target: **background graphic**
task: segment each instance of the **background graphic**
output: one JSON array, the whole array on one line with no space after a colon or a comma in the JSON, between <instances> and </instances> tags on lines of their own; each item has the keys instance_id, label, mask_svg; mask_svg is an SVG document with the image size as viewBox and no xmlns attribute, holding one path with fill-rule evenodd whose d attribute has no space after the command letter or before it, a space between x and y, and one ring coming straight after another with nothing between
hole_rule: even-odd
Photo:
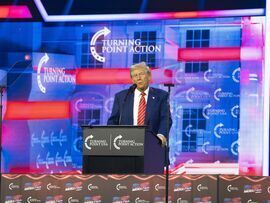
<instances>
[{"instance_id":1,"label":"background graphic","mask_svg":"<svg viewBox=\"0 0 270 203\"><path fill-rule=\"evenodd\" d=\"M211 18L138 21L121 21L97 23L59 23L23 22L0 22L0 68L1 84L8 86L4 95L4 105L2 171L6 173L52 173L80 171L82 167L82 132L81 125L105 125L110 114L115 93L130 86L129 68L132 64L145 61L152 70L152 86L167 90L163 83L175 83L170 100L173 125L170 134L170 160L172 173L193 172L193 166L199 166L197 173L206 173L209 167L233 174L235 169L241 174L262 175L263 108L262 79L263 51L264 17L228 17L226 18Z\"/></svg>"}]
</instances>

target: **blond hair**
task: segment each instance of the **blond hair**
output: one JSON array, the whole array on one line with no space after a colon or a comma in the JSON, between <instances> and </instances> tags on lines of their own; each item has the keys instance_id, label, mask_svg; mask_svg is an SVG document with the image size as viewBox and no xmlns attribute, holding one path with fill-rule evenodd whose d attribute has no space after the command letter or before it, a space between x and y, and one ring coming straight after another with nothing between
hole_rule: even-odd
<instances>
[{"instance_id":1,"label":"blond hair","mask_svg":"<svg viewBox=\"0 0 270 203\"><path fill-rule=\"evenodd\" d=\"M146 71L144 72L150 75L151 73L149 66L147 66L145 62L141 62L136 64L135 64L131 66L130 71L130 77L132 77L132 74L135 69L140 68L142 68Z\"/></svg>"}]
</instances>

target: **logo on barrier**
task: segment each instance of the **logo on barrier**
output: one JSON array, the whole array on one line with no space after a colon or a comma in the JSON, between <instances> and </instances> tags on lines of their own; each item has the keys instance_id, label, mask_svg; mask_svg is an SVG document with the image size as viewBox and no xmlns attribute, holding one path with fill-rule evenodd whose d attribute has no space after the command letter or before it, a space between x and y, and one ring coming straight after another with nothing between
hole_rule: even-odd
<instances>
[{"instance_id":1,"label":"logo on barrier","mask_svg":"<svg viewBox=\"0 0 270 203\"><path fill-rule=\"evenodd\" d=\"M63 203L64 199L64 196L62 195L57 195L53 196L47 196L46 199L45 203Z\"/></svg>"},{"instance_id":2,"label":"logo on barrier","mask_svg":"<svg viewBox=\"0 0 270 203\"><path fill-rule=\"evenodd\" d=\"M95 195L97 196L88 196L84 197L84 203L102 203L101 196L99 195Z\"/></svg>"},{"instance_id":3,"label":"logo on barrier","mask_svg":"<svg viewBox=\"0 0 270 203\"><path fill-rule=\"evenodd\" d=\"M145 191L143 192L148 191L150 190L150 183L149 182L145 182L143 183L135 183L132 185L132 189L133 193L135 191Z\"/></svg>"},{"instance_id":4,"label":"logo on barrier","mask_svg":"<svg viewBox=\"0 0 270 203\"><path fill-rule=\"evenodd\" d=\"M66 183L65 186L65 191L81 191L82 189L82 182L80 181L81 182L70 183Z\"/></svg>"},{"instance_id":5,"label":"logo on barrier","mask_svg":"<svg viewBox=\"0 0 270 203\"><path fill-rule=\"evenodd\" d=\"M138 197L135 199L135 203L150 203L150 201L145 200Z\"/></svg>"},{"instance_id":6,"label":"logo on barrier","mask_svg":"<svg viewBox=\"0 0 270 203\"><path fill-rule=\"evenodd\" d=\"M27 198L27 203L36 203L41 202L41 200L34 198L32 198L31 196Z\"/></svg>"},{"instance_id":7,"label":"logo on barrier","mask_svg":"<svg viewBox=\"0 0 270 203\"><path fill-rule=\"evenodd\" d=\"M192 188L192 184L191 182L188 182L184 183L175 183L174 188L174 192L190 192Z\"/></svg>"},{"instance_id":8,"label":"logo on barrier","mask_svg":"<svg viewBox=\"0 0 270 203\"><path fill-rule=\"evenodd\" d=\"M7 196L5 196L5 203L17 203L18 202L19 203L23 202L23 196L21 195L12 195L14 196L9 195Z\"/></svg>"},{"instance_id":9,"label":"logo on barrier","mask_svg":"<svg viewBox=\"0 0 270 203\"><path fill-rule=\"evenodd\" d=\"M177 201L177 203L189 203L189 201L187 200L181 199L183 198L178 198Z\"/></svg>"},{"instance_id":10,"label":"logo on barrier","mask_svg":"<svg viewBox=\"0 0 270 203\"><path fill-rule=\"evenodd\" d=\"M24 187L24 191L37 191L41 190L42 186L42 182L29 182L25 183Z\"/></svg>"},{"instance_id":11,"label":"logo on barrier","mask_svg":"<svg viewBox=\"0 0 270 203\"><path fill-rule=\"evenodd\" d=\"M8 187L10 191L11 190L20 189L20 185L14 184L15 183L10 183Z\"/></svg>"},{"instance_id":12,"label":"logo on barrier","mask_svg":"<svg viewBox=\"0 0 270 203\"><path fill-rule=\"evenodd\" d=\"M164 199L166 199L159 196L156 197L154 197L154 202L152 203L164 203Z\"/></svg>"},{"instance_id":13,"label":"logo on barrier","mask_svg":"<svg viewBox=\"0 0 270 203\"><path fill-rule=\"evenodd\" d=\"M142 43L141 39L111 39L109 40L105 39L100 41L102 41L102 46L101 51L103 54L108 53L108 54L113 53L156 53L161 52L161 45L146 45ZM106 58L98 53L96 49L96 43L98 39L99 38L103 36L105 37L106 36L112 32L106 27L104 27L104 28L96 32L91 39L90 44L90 51L93 57L98 61L104 63L106 60Z\"/></svg>"},{"instance_id":14,"label":"logo on barrier","mask_svg":"<svg viewBox=\"0 0 270 203\"><path fill-rule=\"evenodd\" d=\"M69 197L68 199L68 203L80 203L80 200L78 199L72 198L74 197Z\"/></svg>"},{"instance_id":15,"label":"logo on barrier","mask_svg":"<svg viewBox=\"0 0 270 203\"><path fill-rule=\"evenodd\" d=\"M156 184L154 188L155 188L156 191L163 190L165 190L165 186L164 185Z\"/></svg>"},{"instance_id":16,"label":"logo on barrier","mask_svg":"<svg viewBox=\"0 0 270 203\"><path fill-rule=\"evenodd\" d=\"M49 190L50 191L51 190L60 189L60 186L51 184L52 183L48 183L46 187L48 191Z\"/></svg>"},{"instance_id":17,"label":"logo on barrier","mask_svg":"<svg viewBox=\"0 0 270 203\"><path fill-rule=\"evenodd\" d=\"M127 190L127 186L119 184L116 185L116 190L118 191L123 190Z\"/></svg>"},{"instance_id":18,"label":"logo on barrier","mask_svg":"<svg viewBox=\"0 0 270 203\"><path fill-rule=\"evenodd\" d=\"M259 203L256 201L252 201L254 200L250 199L246 202L249 203Z\"/></svg>"},{"instance_id":19,"label":"logo on barrier","mask_svg":"<svg viewBox=\"0 0 270 203\"><path fill-rule=\"evenodd\" d=\"M239 191L239 188L237 187L231 186L233 185L228 185L227 187L227 191L230 192L235 191Z\"/></svg>"},{"instance_id":20,"label":"logo on barrier","mask_svg":"<svg viewBox=\"0 0 270 203\"><path fill-rule=\"evenodd\" d=\"M89 191L95 190L99 190L99 187L95 185L91 184L89 184L87 188L88 188Z\"/></svg>"},{"instance_id":21,"label":"logo on barrier","mask_svg":"<svg viewBox=\"0 0 270 203\"><path fill-rule=\"evenodd\" d=\"M241 202L241 197L236 197L234 198L224 198L224 202L228 202L237 203L241 203L242 201Z\"/></svg>"},{"instance_id":22,"label":"logo on barrier","mask_svg":"<svg viewBox=\"0 0 270 203\"><path fill-rule=\"evenodd\" d=\"M195 203L199 202L198 203L204 202L202 203L211 203L212 201L212 197L210 196L206 196L202 197L195 197L193 198L193 202L197 202Z\"/></svg>"},{"instance_id":23,"label":"logo on barrier","mask_svg":"<svg viewBox=\"0 0 270 203\"><path fill-rule=\"evenodd\" d=\"M197 191L201 192L203 190L208 190L208 186L203 186L202 184L198 184L200 185L197 185Z\"/></svg>"},{"instance_id":24,"label":"logo on barrier","mask_svg":"<svg viewBox=\"0 0 270 203\"><path fill-rule=\"evenodd\" d=\"M270 188L269 186L267 190L268 192L269 194L270 192Z\"/></svg>"},{"instance_id":25,"label":"logo on barrier","mask_svg":"<svg viewBox=\"0 0 270 203\"><path fill-rule=\"evenodd\" d=\"M127 195L125 196L119 196L121 197L117 196L114 196L112 202L113 203L130 203L130 199L129 201L130 197Z\"/></svg>"},{"instance_id":26,"label":"logo on barrier","mask_svg":"<svg viewBox=\"0 0 270 203\"><path fill-rule=\"evenodd\" d=\"M253 185L244 185L244 193L262 193L262 185L260 184L257 184Z\"/></svg>"}]
</instances>

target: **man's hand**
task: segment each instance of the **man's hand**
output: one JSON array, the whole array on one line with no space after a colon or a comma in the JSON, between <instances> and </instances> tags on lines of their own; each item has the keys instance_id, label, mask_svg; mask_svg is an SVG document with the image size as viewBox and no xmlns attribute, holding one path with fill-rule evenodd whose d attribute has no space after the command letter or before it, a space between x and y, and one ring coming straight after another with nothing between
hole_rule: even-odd
<instances>
[{"instance_id":1,"label":"man's hand","mask_svg":"<svg viewBox=\"0 0 270 203\"><path fill-rule=\"evenodd\" d=\"M161 143L162 148L163 147L167 146L167 140L165 136L161 134L157 134L157 137L160 139Z\"/></svg>"}]
</instances>

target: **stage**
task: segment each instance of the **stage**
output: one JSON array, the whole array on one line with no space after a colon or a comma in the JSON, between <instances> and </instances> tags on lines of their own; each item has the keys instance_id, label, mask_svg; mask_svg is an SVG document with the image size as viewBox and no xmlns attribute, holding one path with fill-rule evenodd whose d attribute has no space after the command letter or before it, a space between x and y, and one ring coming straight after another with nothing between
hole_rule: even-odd
<instances>
[{"instance_id":1,"label":"stage","mask_svg":"<svg viewBox=\"0 0 270 203\"><path fill-rule=\"evenodd\" d=\"M44 175L22 174L2 174L1 179L1 203L22 202L37 202L56 203L65 202L72 203L76 202L91 203L161 203L165 202L165 176L161 175L67 175ZM253 177L243 176L221 175L169 175L169 202L174 203L224 203L270 203L270 177Z\"/></svg>"}]
</instances>

